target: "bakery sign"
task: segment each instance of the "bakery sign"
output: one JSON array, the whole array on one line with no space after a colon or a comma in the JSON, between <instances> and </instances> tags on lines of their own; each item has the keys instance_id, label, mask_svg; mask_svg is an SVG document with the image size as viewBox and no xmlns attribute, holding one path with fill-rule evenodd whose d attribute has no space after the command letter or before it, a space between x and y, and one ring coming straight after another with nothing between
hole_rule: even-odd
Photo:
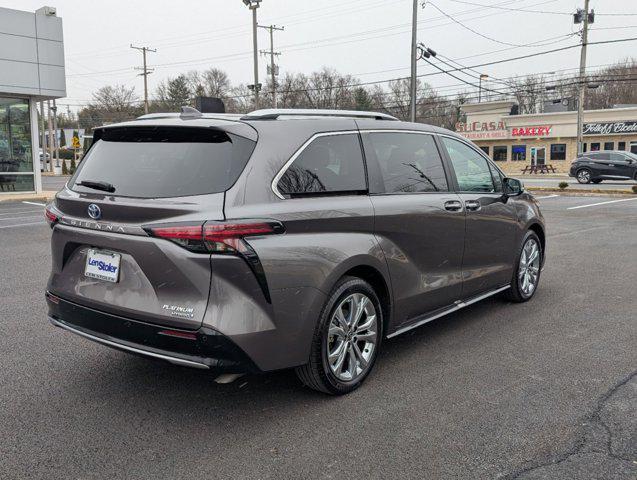
<instances>
[{"instance_id":1,"label":"bakery sign","mask_svg":"<svg viewBox=\"0 0 637 480\"><path fill-rule=\"evenodd\" d=\"M621 122L612 122L590 123L585 123L583 126L583 135L598 135L621 134L628 134L637 133L637 121L625 121Z\"/></svg>"},{"instance_id":2,"label":"bakery sign","mask_svg":"<svg viewBox=\"0 0 637 480\"><path fill-rule=\"evenodd\" d=\"M552 125L544 125L540 126L516 127L512 127L511 132L511 137L547 137L551 135Z\"/></svg>"},{"instance_id":3,"label":"bakery sign","mask_svg":"<svg viewBox=\"0 0 637 480\"><path fill-rule=\"evenodd\" d=\"M473 140L500 139L508 137L508 131L505 122L501 121L481 122L475 122L466 123L460 122L456 123L456 131L466 138Z\"/></svg>"}]
</instances>

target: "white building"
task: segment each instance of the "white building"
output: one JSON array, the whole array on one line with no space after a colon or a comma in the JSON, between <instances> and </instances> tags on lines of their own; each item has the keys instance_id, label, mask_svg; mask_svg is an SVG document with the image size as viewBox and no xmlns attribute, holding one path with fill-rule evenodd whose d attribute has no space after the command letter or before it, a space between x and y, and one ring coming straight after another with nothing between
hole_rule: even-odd
<instances>
[{"instance_id":1,"label":"white building","mask_svg":"<svg viewBox=\"0 0 637 480\"><path fill-rule=\"evenodd\" d=\"M55 9L50 7L43 7L34 13L0 8L0 195L9 192L41 192L38 117L36 105L38 101L66 97L63 35L62 20L56 16Z\"/></svg>"},{"instance_id":2,"label":"white building","mask_svg":"<svg viewBox=\"0 0 637 480\"><path fill-rule=\"evenodd\" d=\"M456 131L467 138L472 140L506 172L518 174L528 165L550 165L558 172L568 172L571 163L577 156L577 111L550 112L537 114L516 114L515 101L490 101L463 105L462 110L466 115L466 121L456 124ZM637 154L637 106L620 106L616 108L583 111L583 151L626 150Z\"/></svg>"}]
</instances>

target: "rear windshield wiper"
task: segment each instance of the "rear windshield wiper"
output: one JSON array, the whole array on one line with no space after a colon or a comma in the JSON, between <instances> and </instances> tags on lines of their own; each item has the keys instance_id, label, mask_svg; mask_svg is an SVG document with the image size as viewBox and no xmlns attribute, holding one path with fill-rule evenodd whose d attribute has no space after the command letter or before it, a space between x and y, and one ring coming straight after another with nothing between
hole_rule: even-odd
<instances>
[{"instance_id":1,"label":"rear windshield wiper","mask_svg":"<svg viewBox=\"0 0 637 480\"><path fill-rule=\"evenodd\" d=\"M115 192L115 188L111 183L101 181L83 180L84 181L77 182L76 185L82 186L93 189L98 190L109 192Z\"/></svg>"}]
</instances>

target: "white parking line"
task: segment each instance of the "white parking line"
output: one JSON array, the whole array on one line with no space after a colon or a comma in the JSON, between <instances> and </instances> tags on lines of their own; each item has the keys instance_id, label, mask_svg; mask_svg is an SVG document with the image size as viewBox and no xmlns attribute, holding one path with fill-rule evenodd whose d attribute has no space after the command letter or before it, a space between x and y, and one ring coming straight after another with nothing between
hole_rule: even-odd
<instances>
[{"instance_id":1,"label":"white parking line","mask_svg":"<svg viewBox=\"0 0 637 480\"><path fill-rule=\"evenodd\" d=\"M46 204L44 203L33 202L27 201L22 201L22 203L27 204L41 206L46 206Z\"/></svg>"},{"instance_id":2,"label":"white parking line","mask_svg":"<svg viewBox=\"0 0 637 480\"><path fill-rule=\"evenodd\" d=\"M553 194L551 195L535 197L537 199L545 199L557 197L561 196L557 194Z\"/></svg>"},{"instance_id":3,"label":"white parking line","mask_svg":"<svg viewBox=\"0 0 637 480\"><path fill-rule=\"evenodd\" d=\"M567 210L577 209L590 207L594 206L603 205L621 202L632 201L637 200L637 197L633 198L625 199L614 200L583 205L576 206L567 208Z\"/></svg>"},{"instance_id":4,"label":"white parking line","mask_svg":"<svg viewBox=\"0 0 637 480\"><path fill-rule=\"evenodd\" d=\"M38 218L43 218L43 216L41 215L36 215L38 216L30 215L32 216L13 217L8 218L4 218L0 219L0 222L3 222L15 220L31 219Z\"/></svg>"},{"instance_id":5,"label":"white parking line","mask_svg":"<svg viewBox=\"0 0 637 480\"><path fill-rule=\"evenodd\" d=\"M12 210L14 211L0 213L0 216L13 215L17 214L32 213L41 213L41 210L25 209L27 210Z\"/></svg>"},{"instance_id":6,"label":"white parking line","mask_svg":"<svg viewBox=\"0 0 637 480\"><path fill-rule=\"evenodd\" d=\"M46 222L42 221L39 221L41 222L35 222L20 224L14 225L10 225L0 226L0 229L11 228L15 228L27 226L43 224Z\"/></svg>"}]
</instances>

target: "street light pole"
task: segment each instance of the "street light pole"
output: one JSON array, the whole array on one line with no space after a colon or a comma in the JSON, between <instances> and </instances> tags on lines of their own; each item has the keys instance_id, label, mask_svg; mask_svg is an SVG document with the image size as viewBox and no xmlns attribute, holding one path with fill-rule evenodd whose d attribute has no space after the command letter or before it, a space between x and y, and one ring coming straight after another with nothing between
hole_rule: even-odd
<instances>
[{"instance_id":1,"label":"street light pole","mask_svg":"<svg viewBox=\"0 0 637 480\"><path fill-rule=\"evenodd\" d=\"M419 0L413 0L412 25L411 55L411 67L410 90L410 122L416 122L416 98L417 90L416 86L417 66L417 20L418 4Z\"/></svg>"},{"instance_id":2,"label":"street light pole","mask_svg":"<svg viewBox=\"0 0 637 480\"><path fill-rule=\"evenodd\" d=\"M253 57L254 79L254 91L255 109L259 109L259 91L258 68L258 55L257 32L257 10L261 1L262 0L243 0L243 3L252 11L253 47Z\"/></svg>"},{"instance_id":3,"label":"street light pole","mask_svg":"<svg viewBox=\"0 0 637 480\"><path fill-rule=\"evenodd\" d=\"M578 155L583 154L583 114L585 98L585 90L584 86L586 63L587 47L589 18L589 0L585 0L585 4L584 8L583 17L582 46L581 50L578 87L578 100L577 123L577 147Z\"/></svg>"}]
</instances>

